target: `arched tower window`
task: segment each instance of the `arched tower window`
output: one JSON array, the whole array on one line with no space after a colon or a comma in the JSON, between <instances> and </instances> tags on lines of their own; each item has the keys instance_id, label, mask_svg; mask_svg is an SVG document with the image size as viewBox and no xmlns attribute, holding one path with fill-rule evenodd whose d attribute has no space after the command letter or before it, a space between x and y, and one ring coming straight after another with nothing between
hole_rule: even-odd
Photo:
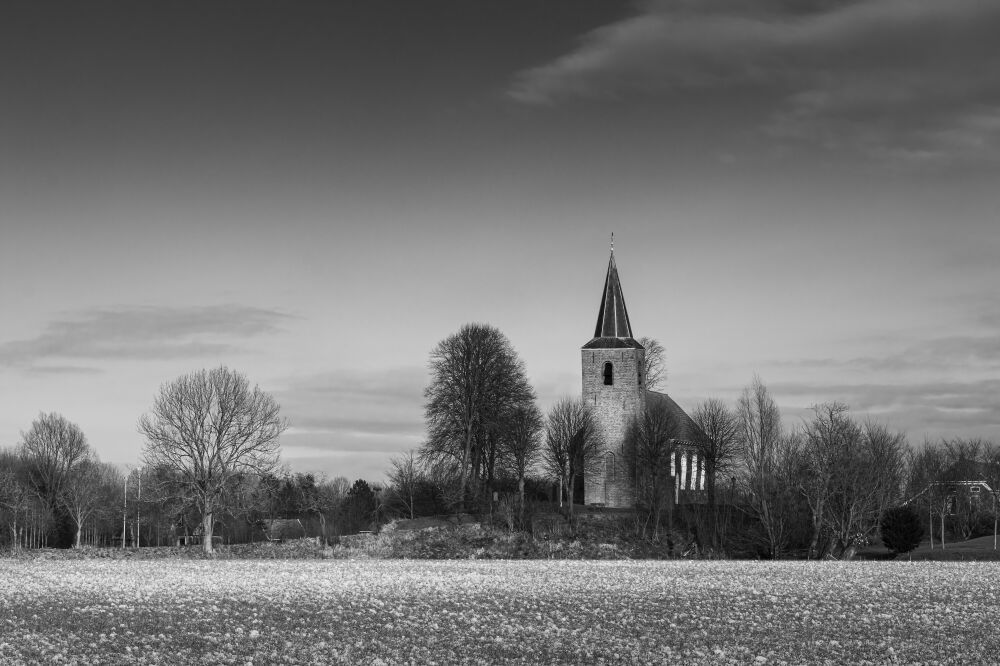
<instances>
[{"instance_id":1,"label":"arched tower window","mask_svg":"<svg viewBox=\"0 0 1000 666\"><path fill-rule=\"evenodd\" d=\"M614 481L616 476L616 465L615 456L612 452L608 452L605 457L605 477L607 481Z\"/></svg>"},{"instance_id":2,"label":"arched tower window","mask_svg":"<svg viewBox=\"0 0 1000 666\"><path fill-rule=\"evenodd\" d=\"M610 362L606 362L604 365L603 376L605 385L613 385L613 364Z\"/></svg>"}]
</instances>

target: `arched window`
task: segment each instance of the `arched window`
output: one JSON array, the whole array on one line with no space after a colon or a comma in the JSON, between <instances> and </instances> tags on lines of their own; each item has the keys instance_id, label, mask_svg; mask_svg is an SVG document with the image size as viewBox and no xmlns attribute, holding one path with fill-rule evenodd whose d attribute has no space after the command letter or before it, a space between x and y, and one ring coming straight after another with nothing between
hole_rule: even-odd
<instances>
[{"instance_id":1,"label":"arched window","mask_svg":"<svg viewBox=\"0 0 1000 666\"><path fill-rule=\"evenodd\" d=\"M616 471L615 456L612 452L608 452L605 457L605 479L608 481L614 481L616 476Z\"/></svg>"},{"instance_id":2,"label":"arched window","mask_svg":"<svg viewBox=\"0 0 1000 666\"><path fill-rule=\"evenodd\" d=\"M604 365L603 376L605 385L613 385L613 366L611 362L606 362Z\"/></svg>"}]
</instances>

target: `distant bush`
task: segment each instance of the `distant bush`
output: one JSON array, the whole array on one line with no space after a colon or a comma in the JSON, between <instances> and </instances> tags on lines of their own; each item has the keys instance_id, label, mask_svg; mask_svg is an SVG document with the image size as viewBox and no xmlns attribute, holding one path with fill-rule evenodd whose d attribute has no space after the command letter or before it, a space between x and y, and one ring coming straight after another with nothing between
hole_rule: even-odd
<instances>
[{"instance_id":1,"label":"distant bush","mask_svg":"<svg viewBox=\"0 0 1000 666\"><path fill-rule=\"evenodd\" d=\"M915 549L920 543L924 534L923 522L920 516L912 507L906 506L892 507L884 513L880 526L882 541L887 548L896 553L906 553Z\"/></svg>"}]
</instances>

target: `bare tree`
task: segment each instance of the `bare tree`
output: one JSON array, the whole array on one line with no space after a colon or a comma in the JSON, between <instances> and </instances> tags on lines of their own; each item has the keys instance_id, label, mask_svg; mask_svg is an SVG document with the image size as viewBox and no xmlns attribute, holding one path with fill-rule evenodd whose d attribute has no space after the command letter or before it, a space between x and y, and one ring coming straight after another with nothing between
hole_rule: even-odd
<instances>
[{"instance_id":1,"label":"bare tree","mask_svg":"<svg viewBox=\"0 0 1000 666\"><path fill-rule=\"evenodd\" d=\"M872 526L873 509L878 490L875 484L875 475L870 467L873 461L866 451L866 443L861 429L851 419L846 418L830 444L832 448L831 458L834 464L830 488L823 514L823 523L832 538L828 546L828 553L843 559L850 559L856 549L857 542Z\"/></svg>"},{"instance_id":2,"label":"bare tree","mask_svg":"<svg viewBox=\"0 0 1000 666\"><path fill-rule=\"evenodd\" d=\"M558 496L559 506L563 507L569 467L569 440L560 433L555 432L552 422L552 409L546 420L544 446L541 455L542 466L550 477L557 480L559 492Z\"/></svg>"},{"instance_id":3,"label":"bare tree","mask_svg":"<svg viewBox=\"0 0 1000 666\"><path fill-rule=\"evenodd\" d=\"M519 502L520 515L523 520L525 498L525 478L527 471L538 457L540 444L539 437L544 427L542 414L534 402L518 404L507 416L507 424L505 430L504 447L511 460L518 480Z\"/></svg>"},{"instance_id":4,"label":"bare tree","mask_svg":"<svg viewBox=\"0 0 1000 666\"><path fill-rule=\"evenodd\" d=\"M87 458L77 464L64 485L61 495L61 500L75 526L74 548L80 548L82 544L81 539L85 524L100 514L112 510L116 502L116 491L120 481L120 475L117 469L108 464L101 463L95 458Z\"/></svg>"},{"instance_id":5,"label":"bare tree","mask_svg":"<svg viewBox=\"0 0 1000 666\"><path fill-rule=\"evenodd\" d=\"M718 546L720 537L718 519L717 478L734 475L742 459L742 441L740 435L740 421L736 412L717 399L709 399L697 406L691 417L705 436L696 443L699 455L704 461L707 500L711 525L712 546Z\"/></svg>"},{"instance_id":6,"label":"bare tree","mask_svg":"<svg viewBox=\"0 0 1000 666\"><path fill-rule=\"evenodd\" d=\"M417 455L412 450L390 459L390 468L388 475L392 497L398 505L402 506L411 519L415 518L415 511L416 497L421 476Z\"/></svg>"},{"instance_id":7,"label":"bare tree","mask_svg":"<svg viewBox=\"0 0 1000 666\"><path fill-rule=\"evenodd\" d=\"M798 479L798 488L805 498L811 513L812 532L808 553L811 558L819 557L819 542L829 509L827 503L834 490L834 478L840 470L837 468L847 462L844 458L851 445L847 440L857 439L859 435L857 427L849 417L847 406L836 402L813 406L814 418L805 424L801 451L802 469Z\"/></svg>"},{"instance_id":8,"label":"bare tree","mask_svg":"<svg viewBox=\"0 0 1000 666\"><path fill-rule=\"evenodd\" d=\"M548 469L556 475L567 495L569 503L569 515L573 516L573 495L576 479L589 470L594 470L601 447L596 428L596 421L591 408L579 399L563 399L556 403L549 411L546 422L546 447L543 453L543 461Z\"/></svg>"},{"instance_id":9,"label":"bare tree","mask_svg":"<svg viewBox=\"0 0 1000 666\"><path fill-rule=\"evenodd\" d=\"M867 461L873 492L864 530L869 534L875 532L887 510L902 501L905 476L905 459L909 446L905 433L891 431L884 425L876 422L869 418L861 426L864 445L864 456Z\"/></svg>"},{"instance_id":10,"label":"bare tree","mask_svg":"<svg viewBox=\"0 0 1000 666\"><path fill-rule=\"evenodd\" d=\"M985 442L983 455L984 459L984 471L983 476L989 485L992 492L992 506L994 521L994 531L993 546L994 550L998 550L998 527L1000 527L1000 493L1000 447L991 442Z\"/></svg>"},{"instance_id":11,"label":"bare tree","mask_svg":"<svg viewBox=\"0 0 1000 666\"><path fill-rule=\"evenodd\" d=\"M223 366L218 368L190 373L162 386L151 411L139 419L139 431L146 439L144 458L147 465L172 470L201 513L204 551L211 554L215 512L223 507L226 488L240 473L264 474L272 471L278 463L278 438L288 425L279 415L279 405L270 395L250 385L245 376Z\"/></svg>"},{"instance_id":12,"label":"bare tree","mask_svg":"<svg viewBox=\"0 0 1000 666\"><path fill-rule=\"evenodd\" d=\"M51 514L55 515L62 508L61 503L62 492L75 467L89 455L90 448L82 431L78 426L57 413L41 413L27 432L23 433L18 452L25 465L27 484L38 496Z\"/></svg>"},{"instance_id":13,"label":"bare tree","mask_svg":"<svg viewBox=\"0 0 1000 666\"><path fill-rule=\"evenodd\" d=\"M670 511L673 504L674 483L671 473L671 461L678 449L677 437L680 431L680 425L673 413L661 400L649 405L631 421L626 432L623 451L627 466L635 482L637 504L646 509L646 520L642 528L642 535L646 534L647 525L652 524L654 541L659 541L662 511L666 509Z\"/></svg>"},{"instance_id":14,"label":"bare tree","mask_svg":"<svg viewBox=\"0 0 1000 666\"><path fill-rule=\"evenodd\" d=\"M656 339L649 337L641 337L638 342L645 348L644 365L642 369L645 380L645 387L649 390L658 390L666 380L666 372L664 355L665 351L663 345Z\"/></svg>"},{"instance_id":15,"label":"bare tree","mask_svg":"<svg viewBox=\"0 0 1000 666\"><path fill-rule=\"evenodd\" d=\"M485 477L493 477L496 447L504 414L517 405L534 401L534 393L528 382L524 365L508 340L497 328L482 324L467 324L457 333L441 341L432 352L430 361L431 381L425 391L425 416L428 428L428 440L421 455L438 463L450 457L457 462L461 491L464 499L472 483L473 494L478 495L480 481Z\"/></svg>"},{"instance_id":16,"label":"bare tree","mask_svg":"<svg viewBox=\"0 0 1000 666\"><path fill-rule=\"evenodd\" d=\"M37 499L27 485L24 466L22 459L14 450L1 450L0 455L0 508L10 531L12 547L17 548L21 543L20 537L31 513L32 505Z\"/></svg>"},{"instance_id":17,"label":"bare tree","mask_svg":"<svg viewBox=\"0 0 1000 666\"><path fill-rule=\"evenodd\" d=\"M930 543L933 550L934 539L935 517L940 518L940 533L939 546L945 549L945 519L948 514L950 498L947 486L942 481L947 471L947 458L944 447L926 440L922 449L912 455L908 466L909 470L908 491L909 498L908 503L918 503L927 509Z\"/></svg>"},{"instance_id":18,"label":"bare tree","mask_svg":"<svg viewBox=\"0 0 1000 666\"><path fill-rule=\"evenodd\" d=\"M779 469L783 461L783 438L780 414L778 407L760 378L755 375L750 386L745 388L738 402L737 411L740 422L740 437L747 475L746 482L750 504L765 532L771 557L778 557L785 544L785 521L781 509L781 496L784 491Z\"/></svg>"}]
</instances>

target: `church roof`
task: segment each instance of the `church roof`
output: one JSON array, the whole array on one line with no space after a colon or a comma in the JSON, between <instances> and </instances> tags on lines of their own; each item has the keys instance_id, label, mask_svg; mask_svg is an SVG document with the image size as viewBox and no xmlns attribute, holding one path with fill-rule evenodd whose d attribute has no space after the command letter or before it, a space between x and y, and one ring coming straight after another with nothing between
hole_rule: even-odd
<instances>
[{"instance_id":1,"label":"church roof","mask_svg":"<svg viewBox=\"0 0 1000 666\"><path fill-rule=\"evenodd\" d=\"M646 405L647 409L658 403L662 404L672 416L678 424L678 439L694 444L706 436L703 431L683 409L667 394L655 391L647 390L646 395Z\"/></svg>"},{"instance_id":2,"label":"church roof","mask_svg":"<svg viewBox=\"0 0 1000 666\"><path fill-rule=\"evenodd\" d=\"M643 348L633 337L633 336L614 257L613 250L610 259L593 339L585 345L583 349L594 348Z\"/></svg>"}]
</instances>

